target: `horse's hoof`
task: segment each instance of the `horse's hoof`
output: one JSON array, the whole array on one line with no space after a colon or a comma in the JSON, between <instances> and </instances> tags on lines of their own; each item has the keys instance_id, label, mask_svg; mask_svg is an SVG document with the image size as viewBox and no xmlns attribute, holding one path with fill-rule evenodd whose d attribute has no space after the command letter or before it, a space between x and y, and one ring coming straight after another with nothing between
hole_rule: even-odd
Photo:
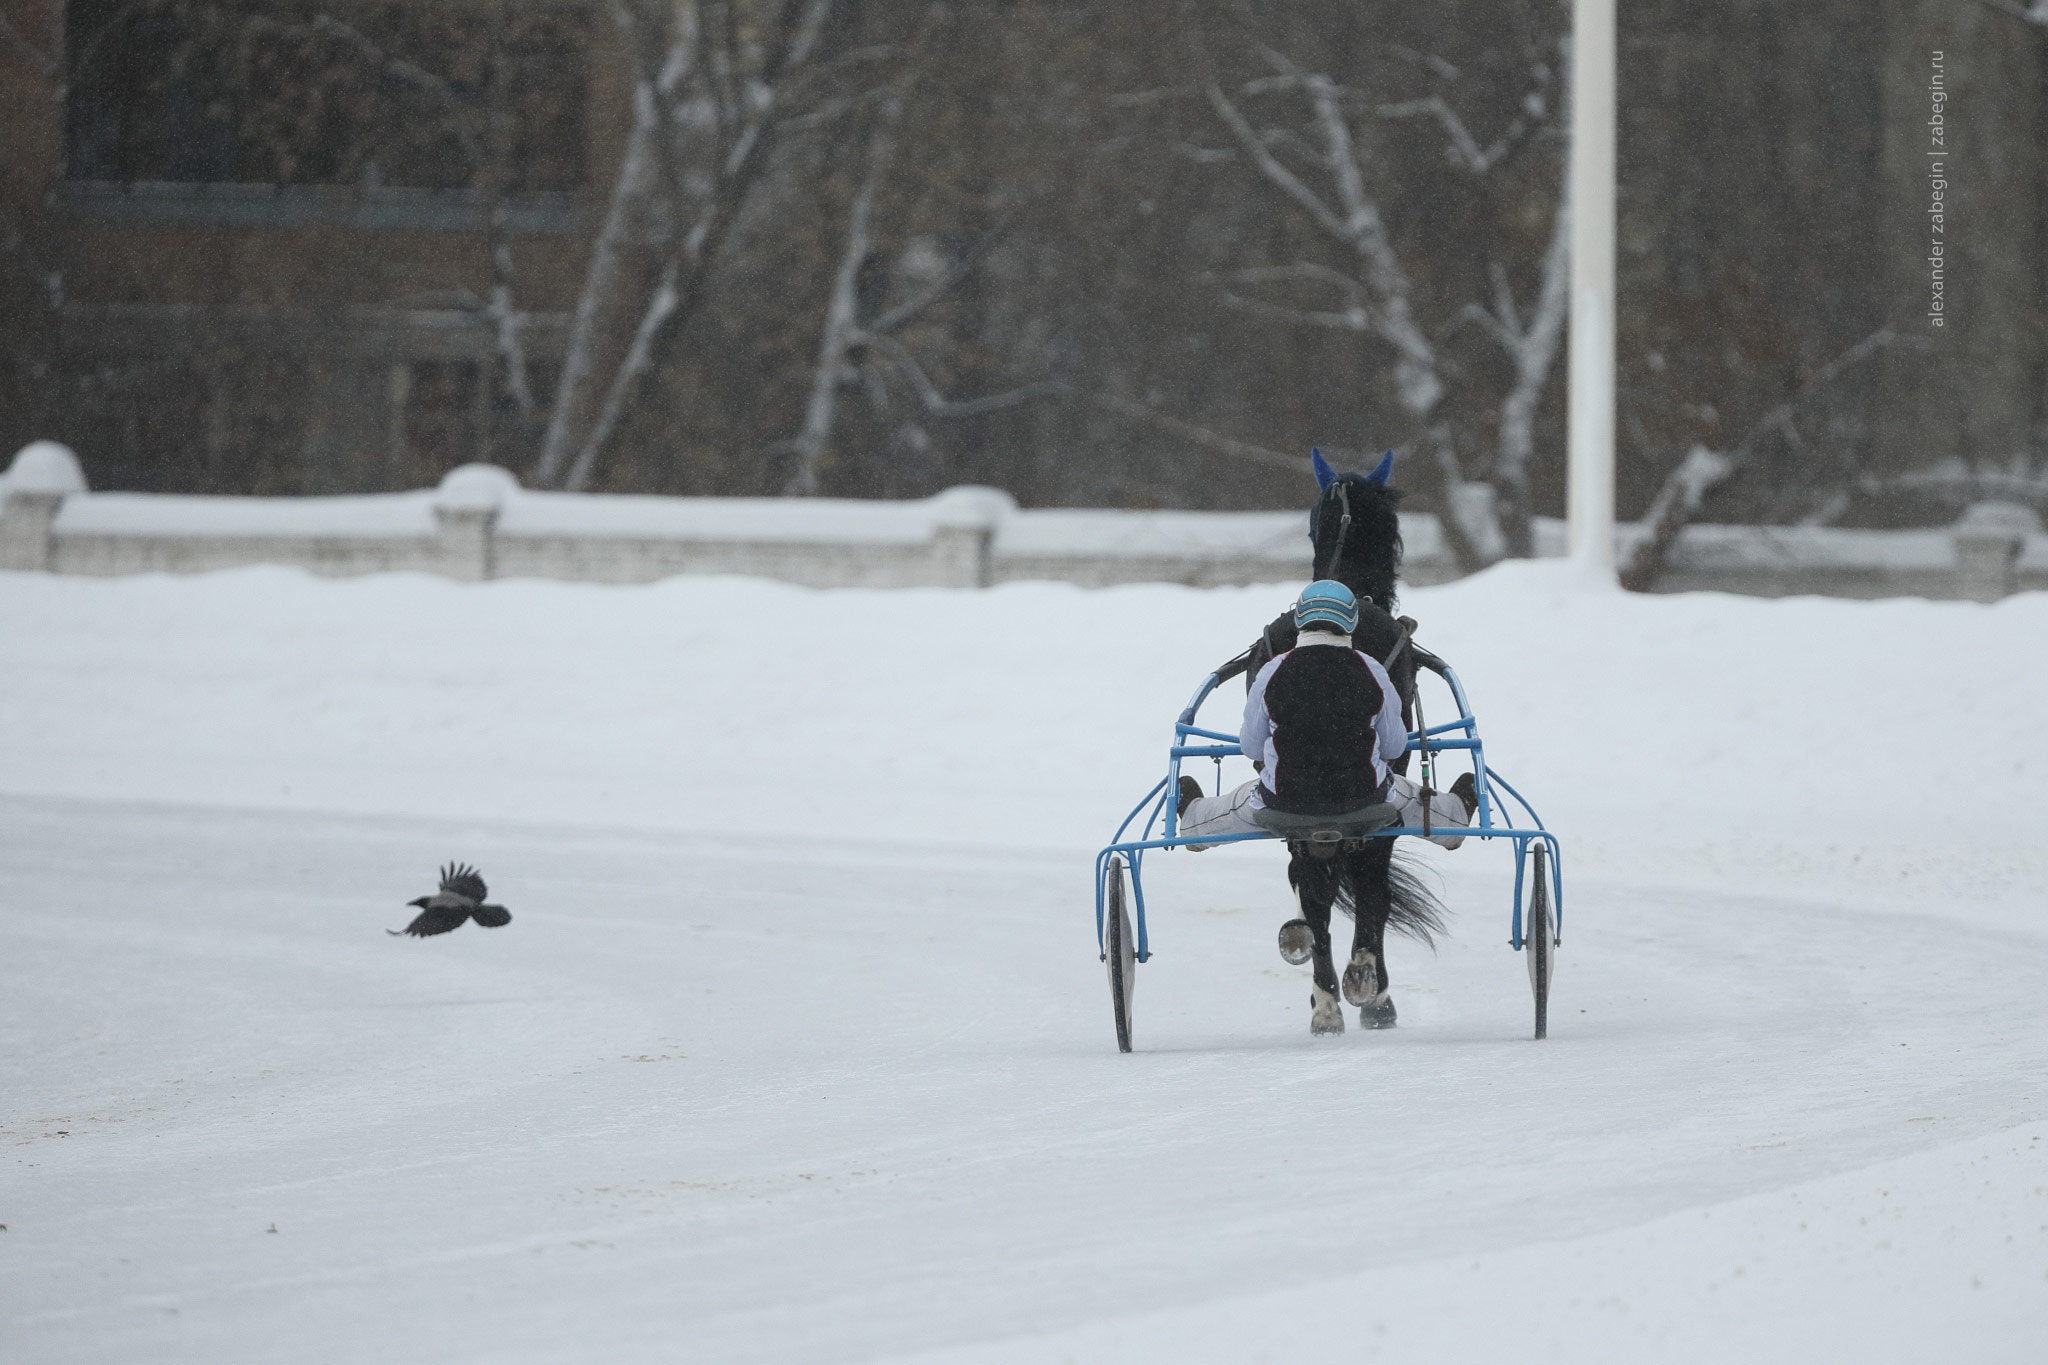
<instances>
[{"instance_id":1,"label":"horse's hoof","mask_svg":"<svg viewBox=\"0 0 2048 1365\"><path fill-rule=\"evenodd\" d=\"M1378 989L1377 957L1369 950L1359 950L1352 957L1343 975L1342 988L1345 1000L1350 1004L1363 1006L1373 999Z\"/></svg>"},{"instance_id":2,"label":"horse's hoof","mask_svg":"<svg viewBox=\"0 0 2048 1365\"><path fill-rule=\"evenodd\" d=\"M1279 930L1278 943L1281 956L1290 965L1303 965L1309 961L1314 951L1313 931L1305 919L1294 919L1284 923Z\"/></svg>"},{"instance_id":3,"label":"horse's hoof","mask_svg":"<svg viewBox=\"0 0 2048 1365\"><path fill-rule=\"evenodd\" d=\"M1312 1007L1311 1032L1313 1036L1331 1036L1344 1034L1345 1029L1343 1011L1334 994L1324 991L1319 987L1312 987L1311 1003Z\"/></svg>"},{"instance_id":4,"label":"horse's hoof","mask_svg":"<svg viewBox=\"0 0 2048 1365\"><path fill-rule=\"evenodd\" d=\"M1397 1011L1389 993L1383 992L1374 1000L1360 1006L1360 1022L1362 1027L1369 1029L1389 1029L1397 1026Z\"/></svg>"}]
</instances>

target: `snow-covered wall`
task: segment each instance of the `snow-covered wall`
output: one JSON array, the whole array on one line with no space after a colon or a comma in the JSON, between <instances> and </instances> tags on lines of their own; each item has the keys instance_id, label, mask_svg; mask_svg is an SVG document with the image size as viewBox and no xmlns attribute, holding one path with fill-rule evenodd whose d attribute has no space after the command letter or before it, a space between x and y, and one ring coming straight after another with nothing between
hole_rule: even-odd
<instances>
[{"instance_id":1,"label":"snow-covered wall","mask_svg":"<svg viewBox=\"0 0 2048 1365\"><path fill-rule=\"evenodd\" d=\"M464 579L535 578L631 583L687 574L744 574L818 587L984 586L1008 581L1060 581L1095 587L1139 581L1224 586L1301 579L1311 571L1302 513L1022 509L998 489L962 486L919 501L688 498L529 492L502 468L474 464L452 471L436 490L345 497L263 498L89 492L69 451L47 442L23 449L0 481L0 568L92 575L205 571L262 563L295 565L328 576L416 570ZM1977 508L1954 528L1892 532L1813 527L1692 526L1680 536L1660 588L1722 591L1768 596L1814 593L1853 597L1997 598L2023 588L2048 588L2048 537L2022 508ZM1424 587L1458 576L1440 525L1430 514L1406 514L1406 581ZM1538 552L1562 554L1563 524L1539 519Z\"/></svg>"}]
</instances>

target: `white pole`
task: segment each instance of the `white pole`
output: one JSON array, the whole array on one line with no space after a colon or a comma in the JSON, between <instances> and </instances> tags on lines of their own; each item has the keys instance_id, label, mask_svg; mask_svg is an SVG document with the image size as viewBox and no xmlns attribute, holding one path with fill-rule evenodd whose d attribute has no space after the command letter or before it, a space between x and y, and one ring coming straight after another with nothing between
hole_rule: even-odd
<instances>
[{"instance_id":1,"label":"white pole","mask_svg":"<svg viewBox=\"0 0 2048 1365\"><path fill-rule=\"evenodd\" d=\"M1614 572L1615 279L1616 0L1574 0L1570 165L1571 229L1571 293L1568 430L1568 538L1570 555L1608 576Z\"/></svg>"}]
</instances>

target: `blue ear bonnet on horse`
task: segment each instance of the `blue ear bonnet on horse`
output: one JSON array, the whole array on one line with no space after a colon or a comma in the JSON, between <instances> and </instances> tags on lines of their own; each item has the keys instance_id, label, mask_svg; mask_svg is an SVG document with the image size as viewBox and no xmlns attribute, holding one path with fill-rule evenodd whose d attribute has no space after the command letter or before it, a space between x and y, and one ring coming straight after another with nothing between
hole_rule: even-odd
<instances>
[{"instance_id":1,"label":"blue ear bonnet on horse","mask_svg":"<svg viewBox=\"0 0 2048 1365\"><path fill-rule=\"evenodd\" d=\"M1326 491L1340 476L1321 455L1320 448L1311 448L1311 463L1320 489ZM1381 460L1370 474L1363 476L1366 482L1385 487L1390 479L1393 466L1394 453L1391 449L1386 451Z\"/></svg>"},{"instance_id":2,"label":"blue ear bonnet on horse","mask_svg":"<svg viewBox=\"0 0 2048 1365\"><path fill-rule=\"evenodd\" d=\"M1382 488L1387 486L1393 469L1394 453L1391 449L1387 451L1372 472L1366 475L1340 475L1322 456L1319 448L1311 448L1311 465L1321 491L1325 494L1341 479L1349 477ZM1312 541L1316 538L1320 511L1323 499L1319 498L1311 510L1309 534Z\"/></svg>"},{"instance_id":3,"label":"blue ear bonnet on horse","mask_svg":"<svg viewBox=\"0 0 2048 1365\"><path fill-rule=\"evenodd\" d=\"M1325 491L1339 476L1321 455L1319 448L1312 448L1311 455L1312 468L1320 489Z\"/></svg>"}]
</instances>

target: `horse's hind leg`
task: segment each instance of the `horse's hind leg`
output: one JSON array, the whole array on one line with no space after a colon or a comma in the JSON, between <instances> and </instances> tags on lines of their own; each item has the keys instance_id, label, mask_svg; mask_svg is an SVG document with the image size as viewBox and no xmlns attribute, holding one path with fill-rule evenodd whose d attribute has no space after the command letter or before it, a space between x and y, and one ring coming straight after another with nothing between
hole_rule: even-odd
<instances>
[{"instance_id":1,"label":"horse's hind leg","mask_svg":"<svg viewBox=\"0 0 2048 1365\"><path fill-rule=\"evenodd\" d=\"M1361 1026L1376 1029L1395 1027L1396 1011L1390 995L1390 977L1385 958L1385 932L1392 905L1390 875L1392 839L1370 839L1357 850L1344 854L1344 874L1349 882L1354 912L1354 931L1351 955L1342 979L1344 999L1360 1007Z\"/></svg>"},{"instance_id":2,"label":"horse's hind leg","mask_svg":"<svg viewBox=\"0 0 2048 1365\"><path fill-rule=\"evenodd\" d=\"M1342 1034L1345 1025L1338 997L1339 983L1333 962L1330 920L1338 885L1338 864L1335 858L1318 858L1297 846L1290 861L1289 876L1312 937L1312 1006L1311 1033L1318 1035Z\"/></svg>"}]
</instances>

